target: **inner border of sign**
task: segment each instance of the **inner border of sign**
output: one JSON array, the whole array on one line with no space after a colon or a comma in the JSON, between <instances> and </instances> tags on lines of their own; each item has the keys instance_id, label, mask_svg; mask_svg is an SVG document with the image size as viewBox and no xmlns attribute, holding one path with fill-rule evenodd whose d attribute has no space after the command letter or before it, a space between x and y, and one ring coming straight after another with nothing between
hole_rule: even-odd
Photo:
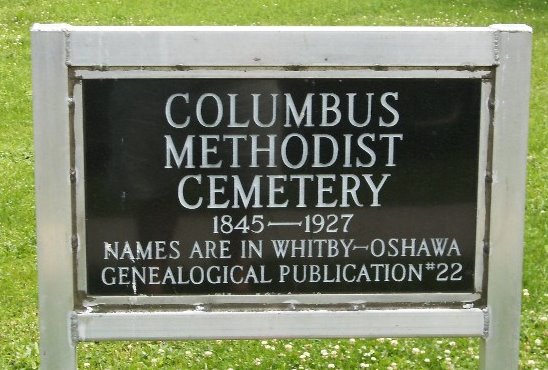
<instances>
[{"instance_id":1,"label":"inner border of sign","mask_svg":"<svg viewBox=\"0 0 548 370\"><path fill-rule=\"evenodd\" d=\"M381 69L355 67L337 68L333 67L315 68L299 67L298 71L287 68L267 68L263 67L245 68L189 68L184 70L162 67L133 68L125 67L98 70L93 68L73 68L70 73L73 77L71 86L74 105L74 109L71 120L73 136L72 148L75 167L78 172L78 179L84 179L83 114L82 79L120 79L201 78L244 78L248 79L261 78L408 78L455 78L459 79L474 78L482 79L480 123L480 138L478 174L476 239L474 292L466 293L374 293L352 294L273 294L239 295L214 294L204 295L179 295L167 296L163 295L109 296L92 296L87 294L85 208L85 181L78 181L72 185L75 203L73 212L78 238L78 246L75 258L76 273L77 305L88 309L100 306L136 306L173 305L195 307L201 305L292 305L336 305L347 304L351 305L422 304L438 304L444 306L464 305L472 308L476 303L483 304L486 266L483 250L488 238L488 231L486 227L489 221L489 187L485 185L490 161L489 157L491 110L488 103L492 92L494 75L491 68L481 68L466 70L460 68L404 67L389 67Z\"/></svg>"}]
</instances>

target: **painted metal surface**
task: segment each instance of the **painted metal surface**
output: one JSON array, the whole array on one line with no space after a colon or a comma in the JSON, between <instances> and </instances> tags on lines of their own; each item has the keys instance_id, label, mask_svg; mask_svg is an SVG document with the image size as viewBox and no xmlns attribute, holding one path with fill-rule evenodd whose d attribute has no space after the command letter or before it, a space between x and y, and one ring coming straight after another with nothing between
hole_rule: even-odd
<instances>
[{"instance_id":1,"label":"painted metal surface","mask_svg":"<svg viewBox=\"0 0 548 370\"><path fill-rule=\"evenodd\" d=\"M66 37L61 27L51 26L49 32L39 32L35 27L32 34L33 90L33 98L35 149L35 171L39 290L40 340L41 367L45 369L69 369L75 367L75 343L72 336L72 325L71 316L74 309L74 293L73 238L74 226L72 221L74 208L71 185L72 151L71 136L70 103L68 93L68 70L65 64L65 45Z\"/></svg>"},{"instance_id":2,"label":"painted metal surface","mask_svg":"<svg viewBox=\"0 0 548 370\"><path fill-rule=\"evenodd\" d=\"M518 369L519 350L522 274L526 173L526 167L529 102L532 31L530 27L519 25L496 25L492 27L497 31L498 66L495 79L496 89L492 103L494 107L493 128L491 206L490 215L490 238L488 254L487 307L489 315L489 325L488 334L482 343L480 356L483 369Z\"/></svg>"},{"instance_id":3,"label":"painted metal surface","mask_svg":"<svg viewBox=\"0 0 548 370\"><path fill-rule=\"evenodd\" d=\"M118 312L110 314L95 313L78 315L78 335L82 340L143 339L149 340L162 339L213 339L217 338L236 339L263 338L334 338L343 336L358 337L458 336L481 336L484 330L484 312L479 309L405 309L383 310L371 309L366 311L340 311L334 312L318 310L302 311L218 312L191 311L185 312Z\"/></svg>"},{"instance_id":4,"label":"painted metal surface","mask_svg":"<svg viewBox=\"0 0 548 370\"><path fill-rule=\"evenodd\" d=\"M493 44L494 33L487 27L470 28L386 27L164 27L81 27L67 26L70 36L69 63L74 66L177 66L181 68L188 66L335 66L469 66L481 66L492 65L495 59Z\"/></svg>"},{"instance_id":5,"label":"painted metal surface","mask_svg":"<svg viewBox=\"0 0 548 370\"><path fill-rule=\"evenodd\" d=\"M87 291L89 295L127 295L316 294L474 292L481 97L482 79L379 79L232 79L121 79L83 80L85 144ZM298 128L283 122L284 98L292 103L306 98L311 107L310 122ZM237 125L215 108L197 110L196 98L215 95L224 111L234 112L232 119L247 123ZM172 117L186 115L189 123L183 130L165 122L166 99L179 93L179 100L170 109ZM321 95L340 102L337 116L321 113ZM190 141L192 153L184 163L175 164L171 153ZM220 123L203 125L196 122L212 110ZM272 155L256 154L255 146L265 147L265 138ZM202 242L223 252L202 253ZM356 108L348 108L343 101L353 94ZM322 128L311 125L323 120L335 120ZM272 180L278 180L279 194L273 195ZM166 163L166 139L173 148ZM181 92L188 92L190 103L182 103ZM245 220L241 227L230 224L228 220ZM254 122L259 114L272 123ZM253 188L246 203L242 194ZM263 99L252 104L252 94ZM240 141L237 146L231 140L236 134ZM382 102L391 95L391 105Z\"/></svg>"},{"instance_id":6,"label":"painted metal surface","mask_svg":"<svg viewBox=\"0 0 548 370\"><path fill-rule=\"evenodd\" d=\"M199 68L186 71L149 69L141 70L121 69L99 70L75 69L76 79L124 79L175 78L179 79L192 78L200 79L245 77L254 79L283 78L295 78L299 77L328 79L333 78L346 78L401 79L406 78L425 79L429 78L458 79L481 78L483 82L482 94L484 101L491 93L491 70L487 67L477 67L473 71L452 69L416 69L394 68L379 70L359 68L345 69L309 69L297 72L274 69L254 68L222 70L214 70ZM459 302L466 304L479 300L482 281L481 269L483 265L482 250L480 246L477 250L476 262L475 289L477 293L427 293L403 294L395 292L388 294L365 294L359 295L337 294L303 295L293 293L289 296L283 295L270 295L260 296L233 294L229 295L198 295L186 294L176 297L157 295L153 298L143 295L135 295L131 297L115 296L108 297L94 296L90 300L86 300L81 304L91 307L104 304L126 304L130 302L137 305L156 303L172 305L178 303L185 305L205 302L209 304L244 303L283 303L290 301L296 304L340 304L358 302L372 302L385 303L406 302L410 303L423 302L439 303L444 302ZM480 137L481 145L478 177L484 178L486 170L487 145L489 110L485 103L481 110L481 123ZM79 273L79 290L86 291L86 278L83 274L85 270L85 253L79 253ZM485 183L481 181L478 184L478 214L485 214ZM476 245L482 245L484 237L483 224L478 222ZM80 93L74 93L78 108L83 105ZM77 199L79 204L84 204L83 195ZM81 183L78 192L83 194L83 183ZM76 90L80 91L79 83Z\"/></svg>"}]
</instances>

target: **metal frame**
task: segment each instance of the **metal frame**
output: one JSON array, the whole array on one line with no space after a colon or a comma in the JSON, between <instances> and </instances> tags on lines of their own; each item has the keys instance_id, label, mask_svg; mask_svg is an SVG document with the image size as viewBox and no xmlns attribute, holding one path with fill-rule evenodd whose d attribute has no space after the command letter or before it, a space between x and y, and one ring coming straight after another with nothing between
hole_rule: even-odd
<instances>
[{"instance_id":1,"label":"metal frame","mask_svg":"<svg viewBox=\"0 0 548 370\"><path fill-rule=\"evenodd\" d=\"M71 186L71 171L73 167L71 151L70 102L68 95L68 69L66 63L66 37L63 26L51 25L46 32L33 32L32 38L34 118L36 202L38 261L41 368L46 369L70 369L76 366L76 349L72 334L74 305L73 226L73 202Z\"/></svg>"},{"instance_id":2,"label":"metal frame","mask_svg":"<svg viewBox=\"0 0 548 370\"><path fill-rule=\"evenodd\" d=\"M38 248L41 350L42 367L47 369L76 368L76 343L80 340L299 337L384 336L482 336L482 369L517 368L518 354L526 147L531 44L531 30L528 26L512 25L475 28L258 27L75 27L67 25L35 25L32 30ZM82 167L81 78L132 76L189 76L198 77L228 75L247 77L262 75L329 75L408 76L442 75L458 78L489 74L482 94L490 104L482 109L482 122L492 123L481 132L480 179L485 178L487 183L479 186L479 211L478 244L485 242L486 258L479 258L475 271L487 271L486 278L476 282L476 294L345 295L313 299L305 296L245 297L200 296L183 299L173 297L90 297L82 299L79 291L86 285L81 273L84 233ZM249 306L210 309L210 305L234 303L240 299ZM418 308L421 302L435 303L429 308ZM259 303L267 304L267 308L256 312ZM159 308L160 301L173 309Z\"/></svg>"},{"instance_id":3,"label":"metal frame","mask_svg":"<svg viewBox=\"0 0 548 370\"><path fill-rule=\"evenodd\" d=\"M483 369L518 369L521 301L524 219L525 207L527 140L528 129L531 53L532 47L531 28L521 25L495 25L496 34L496 63L495 92L492 102L493 108L491 190L491 216L489 228L490 242L488 249L488 279L487 286L488 334L481 344L480 362Z\"/></svg>"},{"instance_id":4,"label":"metal frame","mask_svg":"<svg viewBox=\"0 0 548 370\"><path fill-rule=\"evenodd\" d=\"M479 309L439 309L435 310L415 309L384 310L375 309L366 311L340 311L314 310L306 311L230 312L198 312L194 311L176 312L116 312L108 314L95 313L91 314L85 313L79 315L78 336L82 340L144 339L148 340L171 339L239 339L262 338L334 338L341 337L341 327L346 327L345 336L354 337L372 337L447 336L447 327L452 326L451 336L478 336L478 329L483 330L484 320L484 312ZM176 330L165 330L166 321ZM246 326L245 330L234 322Z\"/></svg>"}]
</instances>

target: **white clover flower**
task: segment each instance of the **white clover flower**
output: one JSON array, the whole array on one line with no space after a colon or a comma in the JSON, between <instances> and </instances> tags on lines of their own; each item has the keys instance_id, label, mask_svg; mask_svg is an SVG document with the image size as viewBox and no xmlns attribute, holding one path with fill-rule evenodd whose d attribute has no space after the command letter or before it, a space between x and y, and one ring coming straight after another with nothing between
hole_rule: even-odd
<instances>
[{"instance_id":1,"label":"white clover flower","mask_svg":"<svg viewBox=\"0 0 548 370\"><path fill-rule=\"evenodd\" d=\"M354 344L356 342L355 338L350 338L349 341L349 343Z\"/></svg>"},{"instance_id":2,"label":"white clover flower","mask_svg":"<svg viewBox=\"0 0 548 370\"><path fill-rule=\"evenodd\" d=\"M336 366L332 363L330 363L326 366L330 369L334 369L335 367Z\"/></svg>"},{"instance_id":3,"label":"white clover flower","mask_svg":"<svg viewBox=\"0 0 548 370\"><path fill-rule=\"evenodd\" d=\"M260 366L261 364L261 359L257 358L255 358L254 363L256 366Z\"/></svg>"},{"instance_id":4,"label":"white clover flower","mask_svg":"<svg viewBox=\"0 0 548 370\"><path fill-rule=\"evenodd\" d=\"M365 368L369 368L370 366L369 364L365 363L361 363L360 362L359 367L363 369Z\"/></svg>"},{"instance_id":5,"label":"white clover flower","mask_svg":"<svg viewBox=\"0 0 548 370\"><path fill-rule=\"evenodd\" d=\"M285 344L284 348L286 349L284 350L291 351L293 348L294 347L290 344Z\"/></svg>"},{"instance_id":6,"label":"white clover flower","mask_svg":"<svg viewBox=\"0 0 548 370\"><path fill-rule=\"evenodd\" d=\"M542 344L542 340L538 338L534 340L534 342L536 346L541 346Z\"/></svg>"},{"instance_id":7,"label":"white clover flower","mask_svg":"<svg viewBox=\"0 0 548 370\"><path fill-rule=\"evenodd\" d=\"M394 347L396 347L398 345L398 341L394 339L390 341L390 344Z\"/></svg>"},{"instance_id":8,"label":"white clover flower","mask_svg":"<svg viewBox=\"0 0 548 370\"><path fill-rule=\"evenodd\" d=\"M528 290L529 289L523 289L523 296L528 297L530 296L530 294Z\"/></svg>"},{"instance_id":9,"label":"white clover flower","mask_svg":"<svg viewBox=\"0 0 548 370\"><path fill-rule=\"evenodd\" d=\"M534 360L528 360L527 363L528 366L534 366L536 364Z\"/></svg>"},{"instance_id":10,"label":"white clover flower","mask_svg":"<svg viewBox=\"0 0 548 370\"><path fill-rule=\"evenodd\" d=\"M424 361L424 362L429 363L430 363L430 359L429 358L425 358Z\"/></svg>"},{"instance_id":11,"label":"white clover flower","mask_svg":"<svg viewBox=\"0 0 548 370\"><path fill-rule=\"evenodd\" d=\"M211 357L213 354L213 352L209 350L208 350L204 352L203 355L205 357Z\"/></svg>"},{"instance_id":12,"label":"white clover flower","mask_svg":"<svg viewBox=\"0 0 548 370\"><path fill-rule=\"evenodd\" d=\"M267 345L268 343L268 341L264 340L262 341L261 342L262 345Z\"/></svg>"},{"instance_id":13,"label":"white clover flower","mask_svg":"<svg viewBox=\"0 0 548 370\"><path fill-rule=\"evenodd\" d=\"M412 347L412 353L415 354L419 354L421 352L419 348L414 347L413 349Z\"/></svg>"},{"instance_id":14,"label":"white clover flower","mask_svg":"<svg viewBox=\"0 0 548 370\"><path fill-rule=\"evenodd\" d=\"M329 351L325 349L322 349L320 352L320 353L323 357L327 357L329 355Z\"/></svg>"},{"instance_id":15,"label":"white clover flower","mask_svg":"<svg viewBox=\"0 0 548 370\"><path fill-rule=\"evenodd\" d=\"M450 341L448 344L451 346L456 346L456 342L454 341Z\"/></svg>"},{"instance_id":16,"label":"white clover flower","mask_svg":"<svg viewBox=\"0 0 548 370\"><path fill-rule=\"evenodd\" d=\"M377 360L375 356L374 358L373 355L370 359L372 360L370 361L376 361Z\"/></svg>"}]
</instances>

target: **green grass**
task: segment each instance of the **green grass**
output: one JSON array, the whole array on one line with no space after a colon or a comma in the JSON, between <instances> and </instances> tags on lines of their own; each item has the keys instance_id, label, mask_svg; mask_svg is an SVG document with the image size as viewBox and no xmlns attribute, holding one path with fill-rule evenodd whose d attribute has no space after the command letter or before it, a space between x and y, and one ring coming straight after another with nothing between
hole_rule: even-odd
<instances>
[{"instance_id":1,"label":"green grass","mask_svg":"<svg viewBox=\"0 0 548 370\"><path fill-rule=\"evenodd\" d=\"M547 335L547 266L545 262L548 251L548 126L548 33L547 27L548 1L529 1L491 0L471 1L387 1L257 0L151 1L29 0L16 2L0 0L0 369L35 369L39 364L38 336L36 260L36 244L34 227L33 158L29 29L32 24L57 22L86 25L427 25L443 26L486 25L497 23L526 23L534 27L534 48L527 188L524 285L520 357L521 368L544 369L548 360L545 339ZM84 343L79 345L79 367L97 369L192 368L196 369L261 368L329 368L330 364L337 368L354 369L369 365L369 369L469 369L478 367L478 339L448 339L346 340L243 341L221 341Z\"/></svg>"}]
</instances>

